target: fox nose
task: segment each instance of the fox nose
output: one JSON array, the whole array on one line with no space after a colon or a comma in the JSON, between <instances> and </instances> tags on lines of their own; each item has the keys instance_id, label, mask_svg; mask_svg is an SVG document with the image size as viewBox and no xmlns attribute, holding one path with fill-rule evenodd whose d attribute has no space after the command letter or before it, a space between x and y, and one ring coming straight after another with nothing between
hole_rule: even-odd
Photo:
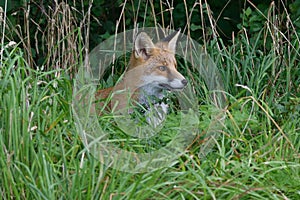
<instances>
[{"instance_id":1,"label":"fox nose","mask_svg":"<svg viewBox=\"0 0 300 200\"><path fill-rule=\"evenodd\" d=\"M188 81L185 79L184 79L181 81L184 86L187 85Z\"/></svg>"}]
</instances>

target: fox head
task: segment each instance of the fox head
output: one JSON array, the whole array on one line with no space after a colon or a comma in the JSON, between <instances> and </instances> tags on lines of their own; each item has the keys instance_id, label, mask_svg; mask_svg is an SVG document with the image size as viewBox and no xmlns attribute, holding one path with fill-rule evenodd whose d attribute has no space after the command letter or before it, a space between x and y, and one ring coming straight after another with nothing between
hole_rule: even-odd
<instances>
[{"instance_id":1,"label":"fox head","mask_svg":"<svg viewBox=\"0 0 300 200\"><path fill-rule=\"evenodd\" d=\"M182 74L177 71L176 67L176 63L175 54L176 44L180 31L176 31L158 42L154 44L151 39L146 33L142 32L137 35L134 44L134 49L130 59L129 67L128 71L133 70L136 68L141 68L142 76L140 76L142 87L147 88L153 90L162 90L164 89L173 91L183 89L187 85L187 81ZM148 94L155 93L150 91Z\"/></svg>"},{"instance_id":2,"label":"fox head","mask_svg":"<svg viewBox=\"0 0 300 200\"><path fill-rule=\"evenodd\" d=\"M176 44L180 31L178 31L171 34L158 42L154 44L149 36L143 32L139 33L134 41L134 46L127 69L121 81L113 87L97 91L97 97L102 99L107 98L109 94L113 93L110 105L110 107L116 110L123 110L123 108L128 109L129 98L142 104L149 105L149 97L154 96L160 99L164 98L163 90L167 90L171 91L183 89L188 83L182 74L177 71L175 55Z\"/></svg>"}]
</instances>

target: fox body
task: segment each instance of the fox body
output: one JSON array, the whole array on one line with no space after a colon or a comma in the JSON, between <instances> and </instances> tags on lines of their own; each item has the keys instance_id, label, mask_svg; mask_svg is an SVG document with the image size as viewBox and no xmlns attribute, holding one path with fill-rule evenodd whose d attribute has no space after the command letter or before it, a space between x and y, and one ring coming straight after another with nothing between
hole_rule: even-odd
<instances>
[{"instance_id":1,"label":"fox body","mask_svg":"<svg viewBox=\"0 0 300 200\"><path fill-rule=\"evenodd\" d=\"M122 80L113 87L108 88L97 91L96 95L96 99L103 99L107 98L111 95L111 100L109 107L116 110L126 110L128 107L128 103L130 99L142 104L149 106L152 102L149 102L150 97L154 97L159 99L163 99L163 91L167 90L171 91L183 89L187 84L187 81L182 74L177 71L176 66L175 52L177 39L180 32L178 31L173 33L165 38L154 44L151 39L146 33L142 32L137 35L134 43L134 47L130 59L128 69L122 78Z\"/></svg>"}]
</instances>

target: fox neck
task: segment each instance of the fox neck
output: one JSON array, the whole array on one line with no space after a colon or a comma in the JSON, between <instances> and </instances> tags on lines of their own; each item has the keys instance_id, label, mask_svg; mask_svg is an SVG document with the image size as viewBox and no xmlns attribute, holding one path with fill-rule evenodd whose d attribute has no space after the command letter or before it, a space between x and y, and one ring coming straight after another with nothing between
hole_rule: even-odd
<instances>
[{"instance_id":1,"label":"fox neck","mask_svg":"<svg viewBox=\"0 0 300 200\"><path fill-rule=\"evenodd\" d=\"M163 96L163 91L162 89L151 84L147 84L139 88L139 94L138 99L139 103L140 103L149 107L151 103L155 103L153 101L157 100L158 98L159 100L163 99L164 95Z\"/></svg>"},{"instance_id":2,"label":"fox neck","mask_svg":"<svg viewBox=\"0 0 300 200\"><path fill-rule=\"evenodd\" d=\"M157 99L162 99L163 97L163 89L159 87L155 84L151 82L149 84L144 78L146 72L144 67L133 67L128 70L125 74L121 82L116 86L115 90L123 90L129 92L130 94L127 93L126 96L132 98L136 101L147 106L149 106L152 100Z\"/></svg>"}]
</instances>

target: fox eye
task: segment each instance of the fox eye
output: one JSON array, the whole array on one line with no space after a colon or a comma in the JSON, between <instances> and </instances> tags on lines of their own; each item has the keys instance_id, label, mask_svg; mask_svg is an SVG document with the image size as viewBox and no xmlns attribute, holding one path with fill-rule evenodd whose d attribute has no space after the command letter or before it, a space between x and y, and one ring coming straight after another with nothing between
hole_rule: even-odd
<instances>
[{"instance_id":1,"label":"fox eye","mask_svg":"<svg viewBox=\"0 0 300 200\"><path fill-rule=\"evenodd\" d=\"M159 67L160 71L165 71L166 70L166 66L161 66Z\"/></svg>"}]
</instances>

